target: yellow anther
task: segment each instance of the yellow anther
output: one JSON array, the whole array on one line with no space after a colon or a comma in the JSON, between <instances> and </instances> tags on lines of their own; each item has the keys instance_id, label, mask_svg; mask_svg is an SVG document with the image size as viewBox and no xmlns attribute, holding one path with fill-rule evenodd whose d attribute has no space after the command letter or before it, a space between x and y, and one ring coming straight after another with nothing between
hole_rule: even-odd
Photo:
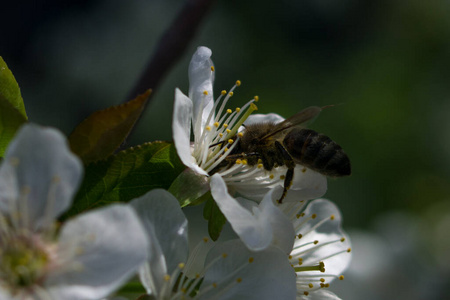
<instances>
[{"instance_id":1,"label":"yellow anther","mask_svg":"<svg viewBox=\"0 0 450 300\"><path fill-rule=\"evenodd\" d=\"M304 217L305 215L305 213L301 213L301 217Z\"/></svg>"},{"instance_id":2,"label":"yellow anther","mask_svg":"<svg viewBox=\"0 0 450 300\"><path fill-rule=\"evenodd\" d=\"M298 219L302 216L300 214L296 214L296 218Z\"/></svg>"},{"instance_id":3,"label":"yellow anther","mask_svg":"<svg viewBox=\"0 0 450 300\"><path fill-rule=\"evenodd\" d=\"M166 274L165 276L164 274L164 279L165 281L169 281L171 277L169 276L171 275Z\"/></svg>"},{"instance_id":4,"label":"yellow anther","mask_svg":"<svg viewBox=\"0 0 450 300\"><path fill-rule=\"evenodd\" d=\"M304 173L308 170L305 168L303 168L302 171Z\"/></svg>"},{"instance_id":5,"label":"yellow anther","mask_svg":"<svg viewBox=\"0 0 450 300\"><path fill-rule=\"evenodd\" d=\"M258 108L256 104L252 103L251 102L250 107L252 110L258 110Z\"/></svg>"},{"instance_id":6,"label":"yellow anther","mask_svg":"<svg viewBox=\"0 0 450 300\"><path fill-rule=\"evenodd\" d=\"M270 174L269 178L272 179L274 178L274 175L272 174Z\"/></svg>"},{"instance_id":7,"label":"yellow anther","mask_svg":"<svg viewBox=\"0 0 450 300\"><path fill-rule=\"evenodd\" d=\"M339 280L344 280L344 276L342 275L340 275L339 278Z\"/></svg>"},{"instance_id":8,"label":"yellow anther","mask_svg":"<svg viewBox=\"0 0 450 300\"><path fill-rule=\"evenodd\" d=\"M228 127L228 124L224 123L226 124L223 124L223 127L226 128Z\"/></svg>"},{"instance_id":9,"label":"yellow anther","mask_svg":"<svg viewBox=\"0 0 450 300\"><path fill-rule=\"evenodd\" d=\"M217 288L217 283L213 283L212 286L215 288Z\"/></svg>"},{"instance_id":10,"label":"yellow anther","mask_svg":"<svg viewBox=\"0 0 450 300\"><path fill-rule=\"evenodd\" d=\"M339 240L342 242L346 241L345 240L345 238L343 237Z\"/></svg>"},{"instance_id":11,"label":"yellow anther","mask_svg":"<svg viewBox=\"0 0 450 300\"><path fill-rule=\"evenodd\" d=\"M240 132L236 135L238 135L238 137L242 138L243 137L243 133L241 132Z\"/></svg>"},{"instance_id":12,"label":"yellow anther","mask_svg":"<svg viewBox=\"0 0 450 300\"><path fill-rule=\"evenodd\" d=\"M258 168L260 169L263 168L263 164L258 164L257 167Z\"/></svg>"},{"instance_id":13,"label":"yellow anther","mask_svg":"<svg viewBox=\"0 0 450 300\"><path fill-rule=\"evenodd\" d=\"M290 256L289 254L288 259L292 259L293 258L291 254Z\"/></svg>"},{"instance_id":14,"label":"yellow anther","mask_svg":"<svg viewBox=\"0 0 450 300\"><path fill-rule=\"evenodd\" d=\"M225 253L223 253L222 256L224 258L226 258L228 255Z\"/></svg>"},{"instance_id":15,"label":"yellow anther","mask_svg":"<svg viewBox=\"0 0 450 300\"><path fill-rule=\"evenodd\" d=\"M309 295L309 292L305 291L304 290L304 295L307 296Z\"/></svg>"},{"instance_id":16,"label":"yellow anther","mask_svg":"<svg viewBox=\"0 0 450 300\"><path fill-rule=\"evenodd\" d=\"M223 137L223 133L219 133L219 136L222 137Z\"/></svg>"},{"instance_id":17,"label":"yellow anther","mask_svg":"<svg viewBox=\"0 0 450 300\"><path fill-rule=\"evenodd\" d=\"M303 262L303 258L299 257L301 258L298 258L298 262L301 263Z\"/></svg>"},{"instance_id":18,"label":"yellow anther","mask_svg":"<svg viewBox=\"0 0 450 300\"><path fill-rule=\"evenodd\" d=\"M211 131L211 127L208 125L208 127L207 125L205 129L208 131Z\"/></svg>"},{"instance_id":19,"label":"yellow anther","mask_svg":"<svg viewBox=\"0 0 450 300\"><path fill-rule=\"evenodd\" d=\"M183 269L185 266L185 264L183 263L179 263L178 266L179 269Z\"/></svg>"},{"instance_id":20,"label":"yellow anther","mask_svg":"<svg viewBox=\"0 0 450 300\"><path fill-rule=\"evenodd\" d=\"M320 272L323 272L321 273L325 272L325 266L324 262L320 262L319 264L320 270Z\"/></svg>"},{"instance_id":21,"label":"yellow anther","mask_svg":"<svg viewBox=\"0 0 450 300\"><path fill-rule=\"evenodd\" d=\"M237 86L240 86L241 85L241 81L239 80L237 80L236 83Z\"/></svg>"},{"instance_id":22,"label":"yellow anther","mask_svg":"<svg viewBox=\"0 0 450 300\"><path fill-rule=\"evenodd\" d=\"M235 94L232 92L230 92L228 93L229 97L231 97Z\"/></svg>"},{"instance_id":23,"label":"yellow anther","mask_svg":"<svg viewBox=\"0 0 450 300\"><path fill-rule=\"evenodd\" d=\"M242 162L243 165L247 165L248 163L249 162L245 159L243 159Z\"/></svg>"},{"instance_id":24,"label":"yellow anther","mask_svg":"<svg viewBox=\"0 0 450 300\"><path fill-rule=\"evenodd\" d=\"M227 112L229 114L233 113L232 112L232 110L231 109L227 109L226 113Z\"/></svg>"},{"instance_id":25,"label":"yellow anther","mask_svg":"<svg viewBox=\"0 0 450 300\"><path fill-rule=\"evenodd\" d=\"M230 129L226 129L226 132L229 133L232 131Z\"/></svg>"},{"instance_id":26,"label":"yellow anther","mask_svg":"<svg viewBox=\"0 0 450 300\"><path fill-rule=\"evenodd\" d=\"M250 262L248 263L252 263L254 260L253 256L252 258L251 256L248 261Z\"/></svg>"},{"instance_id":27,"label":"yellow anther","mask_svg":"<svg viewBox=\"0 0 450 300\"><path fill-rule=\"evenodd\" d=\"M226 146L224 149L224 152L227 152L229 150Z\"/></svg>"},{"instance_id":28,"label":"yellow anther","mask_svg":"<svg viewBox=\"0 0 450 300\"><path fill-rule=\"evenodd\" d=\"M334 220L335 218L334 214L333 216L332 214L330 217L331 220Z\"/></svg>"},{"instance_id":29,"label":"yellow anther","mask_svg":"<svg viewBox=\"0 0 450 300\"><path fill-rule=\"evenodd\" d=\"M303 235L301 234L299 234L297 235L298 239L301 239Z\"/></svg>"},{"instance_id":30,"label":"yellow anther","mask_svg":"<svg viewBox=\"0 0 450 300\"><path fill-rule=\"evenodd\" d=\"M237 111L235 112L240 112L241 109L238 107L237 106L235 110Z\"/></svg>"},{"instance_id":31,"label":"yellow anther","mask_svg":"<svg viewBox=\"0 0 450 300\"><path fill-rule=\"evenodd\" d=\"M214 66L211 66L211 71L213 71L214 73L215 69Z\"/></svg>"},{"instance_id":32,"label":"yellow anther","mask_svg":"<svg viewBox=\"0 0 450 300\"><path fill-rule=\"evenodd\" d=\"M285 179L285 177L286 176L282 175L280 177L281 180Z\"/></svg>"},{"instance_id":33,"label":"yellow anther","mask_svg":"<svg viewBox=\"0 0 450 300\"><path fill-rule=\"evenodd\" d=\"M255 95L254 97L254 101L257 102L259 101L259 96Z\"/></svg>"},{"instance_id":34,"label":"yellow anther","mask_svg":"<svg viewBox=\"0 0 450 300\"><path fill-rule=\"evenodd\" d=\"M237 164L241 164L242 163L241 159L238 159L234 162Z\"/></svg>"},{"instance_id":35,"label":"yellow anther","mask_svg":"<svg viewBox=\"0 0 450 300\"><path fill-rule=\"evenodd\" d=\"M315 240L314 243L316 245L320 242L317 240Z\"/></svg>"},{"instance_id":36,"label":"yellow anther","mask_svg":"<svg viewBox=\"0 0 450 300\"><path fill-rule=\"evenodd\" d=\"M312 214L311 218L314 219L318 216L316 214Z\"/></svg>"},{"instance_id":37,"label":"yellow anther","mask_svg":"<svg viewBox=\"0 0 450 300\"><path fill-rule=\"evenodd\" d=\"M214 125L216 128L219 127L220 123L219 125L219 122L215 122Z\"/></svg>"},{"instance_id":38,"label":"yellow anther","mask_svg":"<svg viewBox=\"0 0 450 300\"><path fill-rule=\"evenodd\" d=\"M203 240L206 244L209 240L207 237L204 237Z\"/></svg>"},{"instance_id":39,"label":"yellow anther","mask_svg":"<svg viewBox=\"0 0 450 300\"><path fill-rule=\"evenodd\" d=\"M229 139L228 142L229 144L233 144L234 140L233 139Z\"/></svg>"},{"instance_id":40,"label":"yellow anther","mask_svg":"<svg viewBox=\"0 0 450 300\"><path fill-rule=\"evenodd\" d=\"M323 285L325 286L323 287L327 288L331 285L328 283Z\"/></svg>"},{"instance_id":41,"label":"yellow anther","mask_svg":"<svg viewBox=\"0 0 450 300\"><path fill-rule=\"evenodd\" d=\"M313 288L315 286L311 283L308 284L309 288Z\"/></svg>"},{"instance_id":42,"label":"yellow anther","mask_svg":"<svg viewBox=\"0 0 450 300\"><path fill-rule=\"evenodd\" d=\"M227 93L227 91L226 90L222 90L221 93L222 95L226 95Z\"/></svg>"},{"instance_id":43,"label":"yellow anther","mask_svg":"<svg viewBox=\"0 0 450 300\"><path fill-rule=\"evenodd\" d=\"M236 281L238 283L242 282L242 278L237 278Z\"/></svg>"},{"instance_id":44,"label":"yellow anther","mask_svg":"<svg viewBox=\"0 0 450 300\"><path fill-rule=\"evenodd\" d=\"M325 280L324 278L320 278L320 280L322 283L326 281Z\"/></svg>"},{"instance_id":45,"label":"yellow anther","mask_svg":"<svg viewBox=\"0 0 450 300\"><path fill-rule=\"evenodd\" d=\"M349 254L351 252L351 248L348 248L347 251Z\"/></svg>"},{"instance_id":46,"label":"yellow anther","mask_svg":"<svg viewBox=\"0 0 450 300\"><path fill-rule=\"evenodd\" d=\"M204 90L206 91L203 91L204 96L205 95L208 95L208 91Z\"/></svg>"}]
</instances>

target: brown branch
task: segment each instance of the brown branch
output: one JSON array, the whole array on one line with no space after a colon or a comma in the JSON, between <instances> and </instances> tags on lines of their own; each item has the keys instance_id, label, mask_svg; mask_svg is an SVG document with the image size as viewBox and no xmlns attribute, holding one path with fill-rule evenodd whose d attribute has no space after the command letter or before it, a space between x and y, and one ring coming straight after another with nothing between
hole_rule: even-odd
<instances>
[{"instance_id":1,"label":"brown branch","mask_svg":"<svg viewBox=\"0 0 450 300\"><path fill-rule=\"evenodd\" d=\"M140 78L124 102L134 99L137 95L143 93L150 88L154 92L149 96L151 97L166 74L179 59L186 49L196 32L201 22L205 17L214 0L187 0L184 6L171 25L161 38L155 51Z\"/></svg>"}]
</instances>

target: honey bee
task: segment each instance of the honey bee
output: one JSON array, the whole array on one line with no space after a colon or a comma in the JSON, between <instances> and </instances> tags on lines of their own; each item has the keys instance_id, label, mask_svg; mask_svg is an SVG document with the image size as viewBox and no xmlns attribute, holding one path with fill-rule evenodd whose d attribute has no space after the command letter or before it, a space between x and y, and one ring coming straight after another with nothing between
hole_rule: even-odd
<instances>
[{"instance_id":1,"label":"honey bee","mask_svg":"<svg viewBox=\"0 0 450 300\"><path fill-rule=\"evenodd\" d=\"M304 124L318 115L322 109L319 107L312 106L305 109L279 123L267 122L246 125L245 128L237 142L238 143L226 158L225 164L232 166L237 159L246 159L248 164L252 166L262 163L264 168L269 171L275 167L286 166L287 170L284 180L284 187L283 192L278 202L281 203L292 183L294 175L294 167L298 164L327 176L334 177L339 177L346 176L351 174L351 169L350 160L341 147L335 142L328 137L311 129L304 128ZM235 135L234 140L238 139Z\"/></svg>"}]
</instances>

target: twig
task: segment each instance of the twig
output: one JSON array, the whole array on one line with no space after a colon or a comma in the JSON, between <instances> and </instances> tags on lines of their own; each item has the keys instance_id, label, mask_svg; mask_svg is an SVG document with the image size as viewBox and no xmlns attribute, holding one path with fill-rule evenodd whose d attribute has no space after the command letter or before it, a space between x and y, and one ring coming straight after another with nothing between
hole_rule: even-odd
<instances>
[{"instance_id":1,"label":"twig","mask_svg":"<svg viewBox=\"0 0 450 300\"><path fill-rule=\"evenodd\" d=\"M140 78L124 102L130 101L140 94L151 88L153 92L150 97L154 95L156 89L166 74L179 59L184 52L197 30L201 22L207 14L214 1L215 0L187 0L184 6L171 25L161 38L155 52L146 67Z\"/></svg>"}]
</instances>

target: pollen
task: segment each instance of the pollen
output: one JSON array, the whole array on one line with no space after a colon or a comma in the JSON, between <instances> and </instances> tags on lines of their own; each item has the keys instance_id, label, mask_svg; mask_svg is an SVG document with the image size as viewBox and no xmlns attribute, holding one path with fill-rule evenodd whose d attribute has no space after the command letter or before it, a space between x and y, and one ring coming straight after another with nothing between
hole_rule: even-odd
<instances>
[{"instance_id":1,"label":"pollen","mask_svg":"<svg viewBox=\"0 0 450 300\"><path fill-rule=\"evenodd\" d=\"M232 92L230 92L228 93L229 97L231 97L235 94Z\"/></svg>"},{"instance_id":2,"label":"pollen","mask_svg":"<svg viewBox=\"0 0 450 300\"><path fill-rule=\"evenodd\" d=\"M167 281L169 281L171 277L169 277L171 276L167 274L164 276L164 280Z\"/></svg>"},{"instance_id":3,"label":"pollen","mask_svg":"<svg viewBox=\"0 0 450 300\"><path fill-rule=\"evenodd\" d=\"M339 278L339 280L344 280L344 275L340 275Z\"/></svg>"},{"instance_id":4,"label":"pollen","mask_svg":"<svg viewBox=\"0 0 450 300\"><path fill-rule=\"evenodd\" d=\"M243 165L247 165L248 163L249 162L245 159L243 159L242 162Z\"/></svg>"},{"instance_id":5,"label":"pollen","mask_svg":"<svg viewBox=\"0 0 450 300\"><path fill-rule=\"evenodd\" d=\"M232 131L230 129L226 129L226 132L229 133Z\"/></svg>"},{"instance_id":6,"label":"pollen","mask_svg":"<svg viewBox=\"0 0 450 300\"><path fill-rule=\"evenodd\" d=\"M343 237L339 240L342 242L346 241L345 240L345 237Z\"/></svg>"},{"instance_id":7,"label":"pollen","mask_svg":"<svg viewBox=\"0 0 450 300\"><path fill-rule=\"evenodd\" d=\"M250 262L248 263L253 263L254 259L253 257L250 257L248 261Z\"/></svg>"},{"instance_id":8,"label":"pollen","mask_svg":"<svg viewBox=\"0 0 450 300\"><path fill-rule=\"evenodd\" d=\"M224 125L223 123L223 128L227 128L228 126L229 125L225 123Z\"/></svg>"},{"instance_id":9,"label":"pollen","mask_svg":"<svg viewBox=\"0 0 450 300\"><path fill-rule=\"evenodd\" d=\"M320 242L317 240L315 240L314 243L316 245Z\"/></svg>"},{"instance_id":10,"label":"pollen","mask_svg":"<svg viewBox=\"0 0 450 300\"><path fill-rule=\"evenodd\" d=\"M210 126L206 126L205 128L207 131L211 131L211 127Z\"/></svg>"},{"instance_id":11,"label":"pollen","mask_svg":"<svg viewBox=\"0 0 450 300\"><path fill-rule=\"evenodd\" d=\"M282 174L280 177L281 180L284 180L285 178L284 174L283 176Z\"/></svg>"},{"instance_id":12,"label":"pollen","mask_svg":"<svg viewBox=\"0 0 450 300\"><path fill-rule=\"evenodd\" d=\"M214 73L215 69L214 66L211 66L211 71L213 71Z\"/></svg>"},{"instance_id":13,"label":"pollen","mask_svg":"<svg viewBox=\"0 0 450 300\"><path fill-rule=\"evenodd\" d=\"M243 133L241 132L239 132L238 135L238 137L242 138L243 137Z\"/></svg>"},{"instance_id":14,"label":"pollen","mask_svg":"<svg viewBox=\"0 0 450 300\"><path fill-rule=\"evenodd\" d=\"M348 248L347 251L349 254L351 252L351 248Z\"/></svg>"},{"instance_id":15,"label":"pollen","mask_svg":"<svg viewBox=\"0 0 450 300\"><path fill-rule=\"evenodd\" d=\"M263 169L263 164L259 163L261 164L258 164L257 168L261 169L262 167Z\"/></svg>"},{"instance_id":16,"label":"pollen","mask_svg":"<svg viewBox=\"0 0 450 300\"><path fill-rule=\"evenodd\" d=\"M301 216L301 214L296 214L296 218L299 219Z\"/></svg>"},{"instance_id":17,"label":"pollen","mask_svg":"<svg viewBox=\"0 0 450 300\"><path fill-rule=\"evenodd\" d=\"M289 255L288 258L289 260L293 258L292 255Z\"/></svg>"},{"instance_id":18,"label":"pollen","mask_svg":"<svg viewBox=\"0 0 450 300\"><path fill-rule=\"evenodd\" d=\"M242 162L242 160L240 159L238 159L234 162L237 164L241 164Z\"/></svg>"},{"instance_id":19,"label":"pollen","mask_svg":"<svg viewBox=\"0 0 450 300\"><path fill-rule=\"evenodd\" d=\"M203 240L206 244L209 240L207 237L204 237Z\"/></svg>"},{"instance_id":20,"label":"pollen","mask_svg":"<svg viewBox=\"0 0 450 300\"><path fill-rule=\"evenodd\" d=\"M270 174L269 178L272 179L274 178L274 175L272 174Z\"/></svg>"},{"instance_id":21,"label":"pollen","mask_svg":"<svg viewBox=\"0 0 450 300\"><path fill-rule=\"evenodd\" d=\"M242 278L237 278L236 281L238 283L242 282Z\"/></svg>"},{"instance_id":22,"label":"pollen","mask_svg":"<svg viewBox=\"0 0 450 300\"><path fill-rule=\"evenodd\" d=\"M257 102L259 101L259 96L255 95L254 97L254 101Z\"/></svg>"},{"instance_id":23,"label":"pollen","mask_svg":"<svg viewBox=\"0 0 450 300\"><path fill-rule=\"evenodd\" d=\"M208 95L208 91L204 90L206 91L203 91L204 96L205 95Z\"/></svg>"},{"instance_id":24,"label":"pollen","mask_svg":"<svg viewBox=\"0 0 450 300\"><path fill-rule=\"evenodd\" d=\"M258 110L258 108L256 104L252 103L250 105L251 109L255 111L256 110Z\"/></svg>"},{"instance_id":25,"label":"pollen","mask_svg":"<svg viewBox=\"0 0 450 300\"><path fill-rule=\"evenodd\" d=\"M229 139L228 142L229 144L233 144L234 140L233 139Z\"/></svg>"},{"instance_id":26,"label":"pollen","mask_svg":"<svg viewBox=\"0 0 450 300\"><path fill-rule=\"evenodd\" d=\"M227 93L227 91L226 90L222 90L221 93L221 95L226 95Z\"/></svg>"},{"instance_id":27,"label":"pollen","mask_svg":"<svg viewBox=\"0 0 450 300\"><path fill-rule=\"evenodd\" d=\"M224 152L227 152L229 150L226 146L224 149Z\"/></svg>"},{"instance_id":28,"label":"pollen","mask_svg":"<svg viewBox=\"0 0 450 300\"><path fill-rule=\"evenodd\" d=\"M298 239L300 239L304 236L301 234L299 234L297 235Z\"/></svg>"},{"instance_id":29,"label":"pollen","mask_svg":"<svg viewBox=\"0 0 450 300\"><path fill-rule=\"evenodd\" d=\"M218 134L220 135L218 136L223 137L223 134L221 133Z\"/></svg>"},{"instance_id":30,"label":"pollen","mask_svg":"<svg viewBox=\"0 0 450 300\"><path fill-rule=\"evenodd\" d=\"M225 258L229 255L227 253L223 253L222 256L224 258Z\"/></svg>"},{"instance_id":31,"label":"pollen","mask_svg":"<svg viewBox=\"0 0 450 300\"><path fill-rule=\"evenodd\" d=\"M317 217L317 214L312 214L311 218L314 219Z\"/></svg>"},{"instance_id":32,"label":"pollen","mask_svg":"<svg viewBox=\"0 0 450 300\"><path fill-rule=\"evenodd\" d=\"M334 220L335 218L334 214L333 216L332 214L330 217L331 220Z\"/></svg>"},{"instance_id":33,"label":"pollen","mask_svg":"<svg viewBox=\"0 0 450 300\"><path fill-rule=\"evenodd\" d=\"M240 86L241 85L241 81L239 80L237 80L236 83L237 86Z\"/></svg>"},{"instance_id":34,"label":"pollen","mask_svg":"<svg viewBox=\"0 0 450 300\"><path fill-rule=\"evenodd\" d=\"M311 283L310 282L308 286L310 287L308 288L313 288L315 286Z\"/></svg>"},{"instance_id":35,"label":"pollen","mask_svg":"<svg viewBox=\"0 0 450 300\"><path fill-rule=\"evenodd\" d=\"M183 263L179 263L178 266L179 269L183 269L185 266L185 264Z\"/></svg>"},{"instance_id":36,"label":"pollen","mask_svg":"<svg viewBox=\"0 0 450 300\"><path fill-rule=\"evenodd\" d=\"M219 122L215 122L214 125L216 128L219 127Z\"/></svg>"},{"instance_id":37,"label":"pollen","mask_svg":"<svg viewBox=\"0 0 450 300\"><path fill-rule=\"evenodd\" d=\"M324 278L320 278L320 280L323 284L325 281L325 279Z\"/></svg>"},{"instance_id":38,"label":"pollen","mask_svg":"<svg viewBox=\"0 0 450 300\"><path fill-rule=\"evenodd\" d=\"M240 112L241 108L240 107L236 107L235 111L236 109L236 112Z\"/></svg>"},{"instance_id":39,"label":"pollen","mask_svg":"<svg viewBox=\"0 0 450 300\"><path fill-rule=\"evenodd\" d=\"M304 295L307 296L309 295L309 292L305 291L304 290Z\"/></svg>"},{"instance_id":40,"label":"pollen","mask_svg":"<svg viewBox=\"0 0 450 300\"><path fill-rule=\"evenodd\" d=\"M214 288L217 288L217 283L214 282L212 285Z\"/></svg>"},{"instance_id":41,"label":"pollen","mask_svg":"<svg viewBox=\"0 0 450 300\"><path fill-rule=\"evenodd\" d=\"M305 168L304 167L301 171L304 173L305 173L307 169Z\"/></svg>"},{"instance_id":42,"label":"pollen","mask_svg":"<svg viewBox=\"0 0 450 300\"><path fill-rule=\"evenodd\" d=\"M231 109L227 109L227 113L230 114L232 113L232 110Z\"/></svg>"}]
</instances>

